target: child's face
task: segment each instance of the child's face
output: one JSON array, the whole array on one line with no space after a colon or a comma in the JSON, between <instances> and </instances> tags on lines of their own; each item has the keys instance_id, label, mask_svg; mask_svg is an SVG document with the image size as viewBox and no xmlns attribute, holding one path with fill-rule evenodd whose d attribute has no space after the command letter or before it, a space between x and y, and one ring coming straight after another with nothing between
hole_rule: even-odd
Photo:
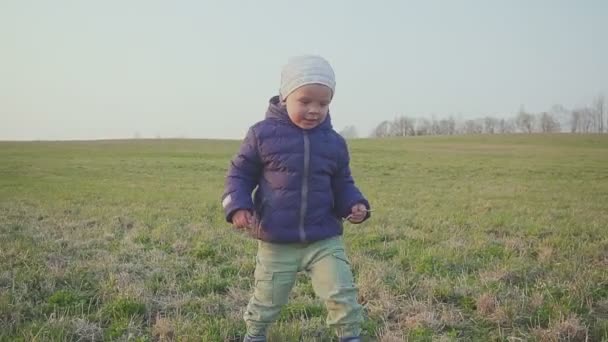
<instances>
[{"instance_id":1,"label":"child's face","mask_svg":"<svg viewBox=\"0 0 608 342\"><path fill-rule=\"evenodd\" d=\"M330 88L326 86L318 84L311 84L300 87L290 94L285 101L289 117L294 124L303 129L311 129L322 123L326 118L332 98L332 92Z\"/></svg>"}]
</instances>

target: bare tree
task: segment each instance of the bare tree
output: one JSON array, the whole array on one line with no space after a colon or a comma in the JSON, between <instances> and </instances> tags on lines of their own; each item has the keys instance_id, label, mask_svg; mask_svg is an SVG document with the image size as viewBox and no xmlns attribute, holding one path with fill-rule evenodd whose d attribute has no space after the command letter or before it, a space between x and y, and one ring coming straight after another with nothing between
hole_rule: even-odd
<instances>
[{"instance_id":1,"label":"bare tree","mask_svg":"<svg viewBox=\"0 0 608 342\"><path fill-rule=\"evenodd\" d=\"M505 134L506 132L506 120L503 118L499 120L497 124L497 132L500 134Z\"/></svg>"},{"instance_id":2,"label":"bare tree","mask_svg":"<svg viewBox=\"0 0 608 342\"><path fill-rule=\"evenodd\" d=\"M423 118L419 118L416 123L415 132L415 134L419 136L432 134L432 127L431 122L427 119Z\"/></svg>"},{"instance_id":3,"label":"bare tree","mask_svg":"<svg viewBox=\"0 0 608 342\"><path fill-rule=\"evenodd\" d=\"M584 133L590 133L594 131L594 116L592 110L588 107L586 107L581 110L581 132Z\"/></svg>"},{"instance_id":4,"label":"bare tree","mask_svg":"<svg viewBox=\"0 0 608 342\"><path fill-rule=\"evenodd\" d=\"M483 131L483 125L475 120L468 120L464 122L463 133L466 134L481 134Z\"/></svg>"},{"instance_id":5,"label":"bare tree","mask_svg":"<svg viewBox=\"0 0 608 342\"><path fill-rule=\"evenodd\" d=\"M572 111L571 130L572 133L589 133L593 132L594 124L594 118L593 111L587 107L576 109Z\"/></svg>"},{"instance_id":6,"label":"bare tree","mask_svg":"<svg viewBox=\"0 0 608 342\"><path fill-rule=\"evenodd\" d=\"M603 95L599 95L594 99L592 107L593 109L593 114L596 128L598 133L603 133L604 131L604 125L605 103L605 99Z\"/></svg>"},{"instance_id":7,"label":"bare tree","mask_svg":"<svg viewBox=\"0 0 608 342\"><path fill-rule=\"evenodd\" d=\"M542 112L544 113L539 114L539 119L540 131L544 133L553 133L561 131L561 128L559 122L550 114L546 112Z\"/></svg>"},{"instance_id":8,"label":"bare tree","mask_svg":"<svg viewBox=\"0 0 608 342\"><path fill-rule=\"evenodd\" d=\"M404 116L395 119L391 125L390 130L390 136L413 136L415 133L415 127L414 120Z\"/></svg>"},{"instance_id":9,"label":"bare tree","mask_svg":"<svg viewBox=\"0 0 608 342\"><path fill-rule=\"evenodd\" d=\"M521 132L527 133L531 133L533 132L534 124L534 117L532 114L526 113L523 107L522 107L519 112L516 119L516 124L518 128Z\"/></svg>"},{"instance_id":10,"label":"bare tree","mask_svg":"<svg viewBox=\"0 0 608 342\"><path fill-rule=\"evenodd\" d=\"M386 137L390 136L391 123L388 121L383 121L372 131L371 136L374 137L379 138Z\"/></svg>"},{"instance_id":11,"label":"bare tree","mask_svg":"<svg viewBox=\"0 0 608 342\"><path fill-rule=\"evenodd\" d=\"M437 120L433 117L431 121L430 128L430 134L435 135L439 135L443 134L441 128L440 121Z\"/></svg>"},{"instance_id":12,"label":"bare tree","mask_svg":"<svg viewBox=\"0 0 608 342\"><path fill-rule=\"evenodd\" d=\"M456 133L456 123L453 117L451 117L447 119L443 119L439 121L439 129L440 133L438 134L447 135L452 135Z\"/></svg>"},{"instance_id":13,"label":"bare tree","mask_svg":"<svg viewBox=\"0 0 608 342\"><path fill-rule=\"evenodd\" d=\"M560 124L560 128L564 129L564 128L568 126L570 120L572 115L571 111L570 111L560 104L554 104L549 111L549 115L550 113L556 121Z\"/></svg>"},{"instance_id":14,"label":"bare tree","mask_svg":"<svg viewBox=\"0 0 608 342\"><path fill-rule=\"evenodd\" d=\"M497 132L501 134L511 134L515 132L515 125L513 119L506 119L502 118L504 119L500 119L497 125Z\"/></svg>"},{"instance_id":15,"label":"bare tree","mask_svg":"<svg viewBox=\"0 0 608 342\"><path fill-rule=\"evenodd\" d=\"M357 132L356 127L351 125L352 126L346 126L339 134L346 139L353 139L358 137L358 133Z\"/></svg>"},{"instance_id":16,"label":"bare tree","mask_svg":"<svg viewBox=\"0 0 608 342\"><path fill-rule=\"evenodd\" d=\"M571 127L570 131L571 133L575 133L580 132L581 112L578 110L573 110L571 113L570 127Z\"/></svg>"},{"instance_id":17,"label":"bare tree","mask_svg":"<svg viewBox=\"0 0 608 342\"><path fill-rule=\"evenodd\" d=\"M495 118L491 117L487 117L485 118L484 119L484 133L489 134L493 134L495 133L495 129L498 122L499 121Z\"/></svg>"}]
</instances>

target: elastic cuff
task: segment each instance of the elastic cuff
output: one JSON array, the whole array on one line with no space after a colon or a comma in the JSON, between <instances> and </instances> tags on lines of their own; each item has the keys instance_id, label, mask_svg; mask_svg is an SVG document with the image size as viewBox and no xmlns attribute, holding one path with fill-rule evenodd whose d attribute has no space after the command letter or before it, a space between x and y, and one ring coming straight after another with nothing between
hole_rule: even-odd
<instances>
[{"instance_id":1,"label":"elastic cuff","mask_svg":"<svg viewBox=\"0 0 608 342\"><path fill-rule=\"evenodd\" d=\"M243 341L244 342L265 342L267 341L265 336L256 336L246 335Z\"/></svg>"}]
</instances>

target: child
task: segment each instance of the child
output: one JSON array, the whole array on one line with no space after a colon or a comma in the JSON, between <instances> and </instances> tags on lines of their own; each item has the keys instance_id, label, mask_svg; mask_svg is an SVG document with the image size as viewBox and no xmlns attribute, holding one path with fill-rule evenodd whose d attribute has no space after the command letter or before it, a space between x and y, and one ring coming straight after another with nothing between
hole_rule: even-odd
<instances>
[{"instance_id":1,"label":"child","mask_svg":"<svg viewBox=\"0 0 608 342\"><path fill-rule=\"evenodd\" d=\"M271 98L265 119L250 128L228 172L222 202L227 218L236 228L249 230L258 240L255 275L255 288L244 315L247 326L247 334L244 341L264 341L269 325L276 320L282 307L287 301L298 272L303 271L309 275L315 292L325 303L328 312L327 324L335 329L342 342L360 341L362 309L357 300L357 292L341 235L343 231L342 220L347 219L352 223L361 223L369 217L369 204L355 185L349 167L349 156L345 140L333 130L328 112L335 90L335 75L329 63L319 56L301 56L292 58L282 70L280 95Z\"/></svg>"}]
</instances>

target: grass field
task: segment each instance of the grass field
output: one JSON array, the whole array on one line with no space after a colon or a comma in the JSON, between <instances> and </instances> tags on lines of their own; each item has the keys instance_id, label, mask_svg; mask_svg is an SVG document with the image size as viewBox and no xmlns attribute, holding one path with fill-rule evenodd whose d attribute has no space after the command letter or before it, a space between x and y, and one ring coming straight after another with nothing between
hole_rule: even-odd
<instances>
[{"instance_id":1,"label":"grass field","mask_svg":"<svg viewBox=\"0 0 608 342\"><path fill-rule=\"evenodd\" d=\"M427 137L386 140L357 140L350 143L354 176L375 210L371 220L362 225L346 225L345 239L366 313L365 333L370 341L608 341L608 135L500 135L492 136ZM83 340L162 340L237 341L245 329L241 316L251 290L255 260L255 242L226 225L219 202L228 163L239 142L191 140L134 140L130 141L0 143L0 341ZM324 327L325 310L305 277L301 277L271 334L271 341L332 341L332 333Z\"/></svg>"}]
</instances>

